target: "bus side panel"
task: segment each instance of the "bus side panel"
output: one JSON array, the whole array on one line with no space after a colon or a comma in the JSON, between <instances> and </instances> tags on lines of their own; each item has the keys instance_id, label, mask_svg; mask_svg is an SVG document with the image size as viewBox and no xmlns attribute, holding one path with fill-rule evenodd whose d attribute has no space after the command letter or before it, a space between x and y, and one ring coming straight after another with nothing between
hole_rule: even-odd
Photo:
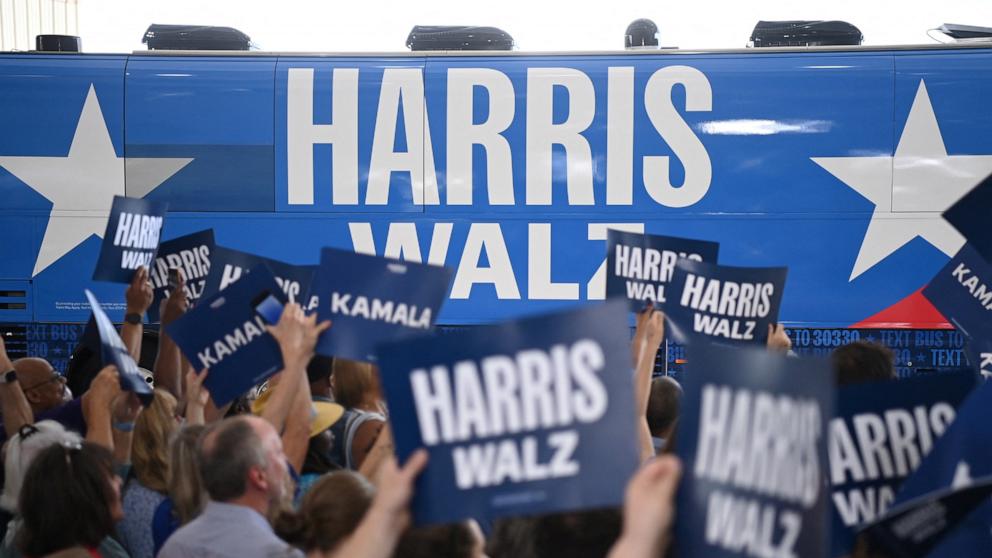
<instances>
[{"instance_id":1,"label":"bus side panel","mask_svg":"<svg viewBox=\"0 0 992 558\"><path fill-rule=\"evenodd\" d=\"M226 212L274 210L274 86L275 58L240 58L206 57L188 58L132 57L128 61L126 105L127 133L126 152L130 162L127 169L128 195L168 201L171 211L209 211Z\"/></svg>"}]
</instances>

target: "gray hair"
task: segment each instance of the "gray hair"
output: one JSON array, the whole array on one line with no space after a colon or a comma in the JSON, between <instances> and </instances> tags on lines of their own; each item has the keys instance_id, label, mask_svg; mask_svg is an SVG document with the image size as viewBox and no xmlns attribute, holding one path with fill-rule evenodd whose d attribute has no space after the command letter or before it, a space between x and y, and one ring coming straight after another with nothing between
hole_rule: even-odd
<instances>
[{"instance_id":1,"label":"gray hair","mask_svg":"<svg viewBox=\"0 0 992 558\"><path fill-rule=\"evenodd\" d=\"M17 513L19 497L24 479L29 467L39 453L50 446L58 444L67 445L80 445L82 440L78 433L67 431L60 423L51 420L44 420L32 425L26 425L16 434L10 437L6 447L4 464L5 482L0 500L0 507L12 513Z\"/></svg>"},{"instance_id":2,"label":"gray hair","mask_svg":"<svg viewBox=\"0 0 992 558\"><path fill-rule=\"evenodd\" d=\"M253 427L248 417L233 417L214 424L207 428L200 440L199 449L199 463L204 487L212 499L219 502L228 502L243 496L247 488L247 477L250 470L255 467L264 468L268 465L267 455L260 438Z\"/></svg>"}]
</instances>

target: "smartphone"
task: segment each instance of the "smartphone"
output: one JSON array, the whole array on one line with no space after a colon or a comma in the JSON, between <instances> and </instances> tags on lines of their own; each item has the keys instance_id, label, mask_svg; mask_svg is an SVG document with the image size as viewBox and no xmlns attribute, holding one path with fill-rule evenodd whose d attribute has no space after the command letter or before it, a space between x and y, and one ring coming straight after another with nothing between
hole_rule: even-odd
<instances>
[{"instance_id":1,"label":"smartphone","mask_svg":"<svg viewBox=\"0 0 992 558\"><path fill-rule=\"evenodd\" d=\"M281 316L283 309L283 304L267 290L261 293L253 299L252 306L256 314L262 317L263 320L272 325L277 324Z\"/></svg>"},{"instance_id":2,"label":"smartphone","mask_svg":"<svg viewBox=\"0 0 992 558\"><path fill-rule=\"evenodd\" d=\"M170 268L168 271L168 286L170 290L177 288L179 283L179 268Z\"/></svg>"}]
</instances>

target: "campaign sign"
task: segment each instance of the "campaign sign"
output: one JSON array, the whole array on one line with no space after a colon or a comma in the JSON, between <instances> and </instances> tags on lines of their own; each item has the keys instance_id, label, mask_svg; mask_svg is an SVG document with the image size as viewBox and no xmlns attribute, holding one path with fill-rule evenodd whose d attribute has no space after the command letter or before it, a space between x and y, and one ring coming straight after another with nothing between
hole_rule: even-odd
<instances>
[{"instance_id":1,"label":"campaign sign","mask_svg":"<svg viewBox=\"0 0 992 558\"><path fill-rule=\"evenodd\" d=\"M286 296L271 272L264 264L251 269L249 273L223 291L201 301L197 306L164 328L196 370L210 369L204 384L217 405L224 405L280 370L283 365L280 349L275 339L267 331L265 317L255 308L273 296L281 305L286 303Z\"/></svg>"},{"instance_id":2,"label":"campaign sign","mask_svg":"<svg viewBox=\"0 0 992 558\"><path fill-rule=\"evenodd\" d=\"M162 242L149 274L155 297L147 312L151 322L160 322L159 309L161 302L170 295L169 277L171 270L176 270L185 282L185 293L187 299L192 305L202 296L211 261L211 254L214 249L214 229L205 230Z\"/></svg>"},{"instance_id":3,"label":"campaign sign","mask_svg":"<svg viewBox=\"0 0 992 558\"><path fill-rule=\"evenodd\" d=\"M668 289L672 296L661 306L668 318L670 335L679 343L690 343L694 340L704 338L708 341L729 344L766 344L769 325L777 322L788 268L754 268L723 266L680 258L676 263L674 274Z\"/></svg>"},{"instance_id":4,"label":"campaign sign","mask_svg":"<svg viewBox=\"0 0 992 558\"><path fill-rule=\"evenodd\" d=\"M150 267L155 257L168 205L168 203L120 196L115 196L113 201L96 268L93 275L94 280L129 284L136 270L141 266Z\"/></svg>"},{"instance_id":5,"label":"campaign sign","mask_svg":"<svg viewBox=\"0 0 992 558\"><path fill-rule=\"evenodd\" d=\"M834 416L830 423L829 451L831 499L833 503L832 556L845 556L851 553L858 529L886 512L902 482L916 469L954 419L958 408L975 386L977 376L972 370L904 379L850 385L839 388Z\"/></svg>"},{"instance_id":6,"label":"campaign sign","mask_svg":"<svg viewBox=\"0 0 992 558\"><path fill-rule=\"evenodd\" d=\"M100 304L91 291L86 288L85 293L92 310L100 340L102 360L104 365L111 364L115 365L118 371L119 381L122 390L134 392L145 404L149 404L153 395L153 391L138 370L138 366L124 344L112 322L103 310Z\"/></svg>"},{"instance_id":7,"label":"campaign sign","mask_svg":"<svg viewBox=\"0 0 992 558\"><path fill-rule=\"evenodd\" d=\"M893 503L893 509L906 502L949 488L959 488L973 484L975 479L992 476L992 437L989 430L992 423L992 382L980 382L959 409L956 418L913 474L904 481ZM935 558L973 556L978 548L992 548L992 503L987 502L968 516L939 542L930 555Z\"/></svg>"},{"instance_id":8,"label":"campaign sign","mask_svg":"<svg viewBox=\"0 0 992 558\"><path fill-rule=\"evenodd\" d=\"M304 296L308 291L313 277L314 267L306 265L295 265L216 245L211 258L211 264L201 297L210 297L225 289L258 265L265 264L274 276L289 302L295 302L303 304Z\"/></svg>"},{"instance_id":9,"label":"campaign sign","mask_svg":"<svg viewBox=\"0 0 992 558\"><path fill-rule=\"evenodd\" d=\"M622 502L625 486L638 464L626 301L614 301L574 310L438 335L426 335L380 346L380 376L388 404L398 458L404 462L415 449L425 447L430 455L428 466L417 479L412 506L416 524L446 523L472 518L485 518L554 512L617 505Z\"/></svg>"},{"instance_id":10,"label":"campaign sign","mask_svg":"<svg viewBox=\"0 0 992 558\"><path fill-rule=\"evenodd\" d=\"M961 524L978 506L987 505L992 494L992 477L986 477L972 483L931 493L899 505L864 529L870 540L870 556L885 556L893 558L922 558L926 556ZM989 551L989 546L971 546L965 553L952 554L954 556L976 556Z\"/></svg>"},{"instance_id":11,"label":"campaign sign","mask_svg":"<svg viewBox=\"0 0 992 558\"><path fill-rule=\"evenodd\" d=\"M667 302L667 287L672 278L676 262L680 258L716 264L720 244L715 242L695 240L673 237L617 231L610 229L607 234L607 262L606 297L621 297L629 299L632 311L640 311L649 301L658 306Z\"/></svg>"},{"instance_id":12,"label":"campaign sign","mask_svg":"<svg viewBox=\"0 0 992 558\"><path fill-rule=\"evenodd\" d=\"M834 389L832 372L827 360L785 357L762 350L697 344L690 347L676 451L685 467L678 497L675 530L679 556L721 557L738 556L825 556L827 547L827 494L823 476L826 470L827 420L833 411Z\"/></svg>"},{"instance_id":13,"label":"campaign sign","mask_svg":"<svg viewBox=\"0 0 992 558\"><path fill-rule=\"evenodd\" d=\"M989 228L989 216L992 212L992 175L990 175L943 213L943 218L958 230L968 241L971 246L988 261L992 261L992 232Z\"/></svg>"},{"instance_id":14,"label":"campaign sign","mask_svg":"<svg viewBox=\"0 0 992 558\"><path fill-rule=\"evenodd\" d=\"M331 320L334 325L318 338L316 350L318 354L363 361L376 361L376 345L412 335L422 334L433 325L445 299L451 279L451 270L443 267L354 253L350 251L325 248L321 252L321 263L314 280L308 307L315 306L319 320Z\"/></svg>"},{"instance_id":15,"label":"campaign sign","mask_svg":"<svg viewBox=\"0 0 992 558\"><path fill-rule=\"evenodd\" d=\"M949 320L967 337L975 339L992 338L992 266L987 263L971 244L966 244L932 280L923 291L923 295Z\"/></svg>"}]
</instances>

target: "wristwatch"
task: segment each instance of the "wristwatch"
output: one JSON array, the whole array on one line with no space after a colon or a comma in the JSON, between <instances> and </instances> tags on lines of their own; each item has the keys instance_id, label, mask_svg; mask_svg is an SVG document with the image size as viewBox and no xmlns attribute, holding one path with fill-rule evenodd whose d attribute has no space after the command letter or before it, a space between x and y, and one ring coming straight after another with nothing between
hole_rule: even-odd
<instances>
[{"instance_id":1,"label":"wristwatch","mask_svg":"<svg viewBox=\"0 0 992 558\"><path fill-rule=\"evenodd\" d=\"M133 325L137 325L142 323L142 314L132 312L125 314L124 319L125 322Z\"/></svg>"},{"instance_id":2,"label":"wristwatch","mask_svg":"<svg viewBox=\"0 0 992 558\"><path fill-rule=\"evenodd\" d=\"M8 384L13 383L17 381L17 375L16 370L10 369L3 374L3 382Z\"/></svg>"}]
</instances>

